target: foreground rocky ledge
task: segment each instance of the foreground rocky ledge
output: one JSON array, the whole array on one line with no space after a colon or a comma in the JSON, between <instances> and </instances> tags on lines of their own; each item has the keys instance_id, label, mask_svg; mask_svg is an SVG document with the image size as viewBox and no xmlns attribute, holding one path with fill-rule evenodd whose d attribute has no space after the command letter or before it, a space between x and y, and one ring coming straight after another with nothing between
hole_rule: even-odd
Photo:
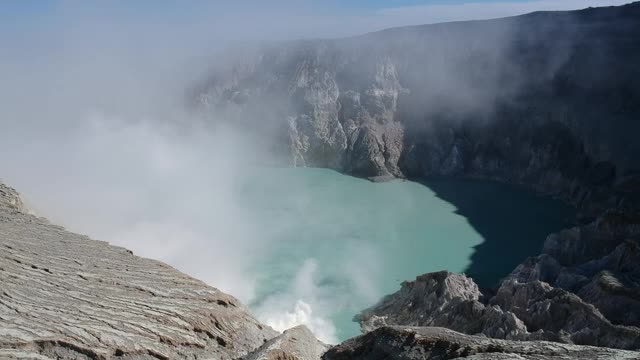
<instances>
[{"instance_id":1,"label":"foreground rocky ledge","mask_svg":"<svg viewBox=\"0 0 640 360\"><path fill-rule=\"evenodd\" d=\"M198 358L230 359L245 355L276 335L276 331L262 325L248 313L246 308L235 298L186 275L163 263L135 256L128 250L72 233L43 219L24 213L25 208L14 190L0 183L0 358L65 359L107 359L115 356L122 359L157 359Z\"/></svg>"},{"instance_id":2,"label":"foreground rocky ledge","mask_svg":"<svg viewBox=\"0 0 640 360\"><path fill-rule=\"evenodd\" d=\"M433 359L443 360L450 359L489 359L493 360L508 359L562 359L566 360L571 359L638 359L638 353L627 351L585 346L580 346L538 341L512 341L492 339L486 337L465 335L448 329L433 327L383 327L374 331L347 341L331 349L325 353L322 359L327 360L365 359L369 360L384 359L422 360Z\"/></svg>"}]
</instances>

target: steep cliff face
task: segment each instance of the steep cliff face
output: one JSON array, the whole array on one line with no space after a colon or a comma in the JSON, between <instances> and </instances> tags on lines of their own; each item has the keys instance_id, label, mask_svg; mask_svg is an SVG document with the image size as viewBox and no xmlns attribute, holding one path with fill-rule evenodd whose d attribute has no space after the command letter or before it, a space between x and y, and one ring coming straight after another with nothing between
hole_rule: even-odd
<instances>
[{"instance_id":1,"label":"steep cliff face","mask_svg":"<svg viewBox=\"0 0 640 360\"><path fill-rule=\"evenodd\" d=\"M198 359L202 358L233 359L251 352L278 333L261 324L249 314L246 308L235 298L177 271L169 266L160 262L138 257L125 249L69 232L40 218L24 213L19 196L13 189L0 184L0 300L0 358L67 359L106 359L114 357L125 359Z\"/></svg>"},{"instance_id":2,"label":"steep cliff face","mask_svg":"<svg viewBox=\"0 0 640 360\"><path fill-rule=\"evenodd\" d=\"M628 208L637 206L640 163L637 156L640 146L634 137L640 129L640 73L634 64L640 62L636 41L640 33L640 3L625 6L569 12L537 13L506 19L398 28L341 40L303 41L270 46L248 60L239 61L232 71L226 70L215 74L198 88L194 97L196 105L206 114L224 111L240 126L272 136L275 143L284 140L290 145L283 151L293 165L329 167L358 176L376 178L448 175L488 178L527 185L542 192L560 196L581 208L589 216L608 208Z\"/></svg>"}]
</instances>

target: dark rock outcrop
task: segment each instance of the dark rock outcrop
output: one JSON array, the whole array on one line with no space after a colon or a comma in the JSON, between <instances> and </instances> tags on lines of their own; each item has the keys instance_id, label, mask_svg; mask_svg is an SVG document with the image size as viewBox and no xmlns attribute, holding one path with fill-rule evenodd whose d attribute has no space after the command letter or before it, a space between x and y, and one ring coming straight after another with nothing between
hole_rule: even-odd
<instances>
[{"instance_id":1,"label":"dark rock outcrop","mask_svg":"<svg viewBox=\"0 0 640 360\"><path fill-rule=\"evenodd\" d=\"M365 359L369 360L386 359L390 360L461 359L485 359L489 360L514 359L540 360L545 359L561 359L565 360L578 359L638 359L638 353L629 351L537 341L512 341L492 339L484 337L465 335L448 329L431 327L384 327L349 340L327 351L323 357L324 360L350 360Z\"/></svg>"},{"instance_id":2,"label":"dark rock outcrop","mask_svg":"<svg viewBox=\"0 0 640 360\"><path fill-rule=\"evenodd\" d=\"M276 335L275 331L259 323L238 300L182 273L163 263L135 256L128 250L72 233L43 219L23 212L24 208L15 190L0 184L0 300L0 359L107 359L115 357L125 359L196 359L205 358L230 359L245 355Z\"/></svg>"}]
</instances>

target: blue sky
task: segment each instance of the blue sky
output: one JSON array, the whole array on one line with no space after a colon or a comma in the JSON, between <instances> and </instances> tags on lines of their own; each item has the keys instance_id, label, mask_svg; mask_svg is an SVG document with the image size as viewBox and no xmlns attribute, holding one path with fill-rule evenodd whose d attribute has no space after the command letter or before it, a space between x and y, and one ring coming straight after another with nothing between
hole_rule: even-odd
<instances>
[{"instance_id":1,"label":"blue sky","mask_svg":"<svg viewBox=\"0 0 640 360\"><path fill-rule=\"evenodd\" d=\"M84 18L97 18L128 22L175 24L179 26L198 23L214 22L244 27L249 33L254 30L258 33L265 31L274 33L276 37L299 36L304 37L314 33L320 36L337 36L376 30L384 27L457 20L481 19L514 15L539 10L564 10L595 6L618 5L631 0L324 0L239 0L233 1L125 0L100 1L42 0L7 0L0 2L0 26L5 29L9 28L20 29L37 27L43 24L72 21Z\"/></svg>"},{"instance_id":2,"label":"blue sky","mask_svg":"<svg viewBox=\"0 0 640 360\"><path fill-rule=\"evenodd\" d=\"M86 58L91 61L118 55L119 61L135 51L137 57L142 53L149 59L165 58L188 52L197 57L214 50L249 42L274 41L307 38L329 38L355 35L397 26L477 19L488 19L521 14L541 10L569 10L593 6L622 5L630 0L324 0L258 0L212 1L148 0L77 1L71 0L0 0L0 45L4 60L17 64L47 58Z\"/></svg>"}]
</instances>

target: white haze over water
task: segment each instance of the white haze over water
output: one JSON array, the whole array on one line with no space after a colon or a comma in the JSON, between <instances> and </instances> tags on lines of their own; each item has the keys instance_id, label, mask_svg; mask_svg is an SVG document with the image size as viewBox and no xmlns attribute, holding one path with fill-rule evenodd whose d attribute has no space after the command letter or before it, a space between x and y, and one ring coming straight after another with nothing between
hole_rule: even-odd
<instances>
[{"instance_id":1,"label":"white haze over water","mask_svg":"<svg viewBox=\"0 0 640 360\"><path fill-rule=\"evenodd\" d=\"M214 1L192 19L135 18L100 15L104 10L66 3L52 16L0 25L0 155L0 178L18 189L37 213L71 229L133 250L135 254L161 260L249 303L255 298L257 277L250 268L277 239L277 232L267 236L255 226L257 213L237 200L237 179L254 175L246 172L259 155L253 141L236 132L193 117L182 108L186 89L205 74L209 65L220 59L212 54L237 41L265 40L345 35L411 23L471 19L478 8L489 9L481 17L503 16L563 4L567 8L624 3L617 1L543 1L440 6L372 11L365 14L313 13L313 6L291 6L295 1L270 9L258 6L246 11L218 11ZM332 304L317 286L317 261L304 258L288 291L270 298L258 310L259 317L279 330L305 322L323 341L336 342L335 328L324 315ZM367 279L367 272L352 270L352 277L363 297L372 297L379 292ZM287 228L288 224L273 224L274 228ZM415 16L421 11L425 21Z\"/></svg>"}]
</instances>

